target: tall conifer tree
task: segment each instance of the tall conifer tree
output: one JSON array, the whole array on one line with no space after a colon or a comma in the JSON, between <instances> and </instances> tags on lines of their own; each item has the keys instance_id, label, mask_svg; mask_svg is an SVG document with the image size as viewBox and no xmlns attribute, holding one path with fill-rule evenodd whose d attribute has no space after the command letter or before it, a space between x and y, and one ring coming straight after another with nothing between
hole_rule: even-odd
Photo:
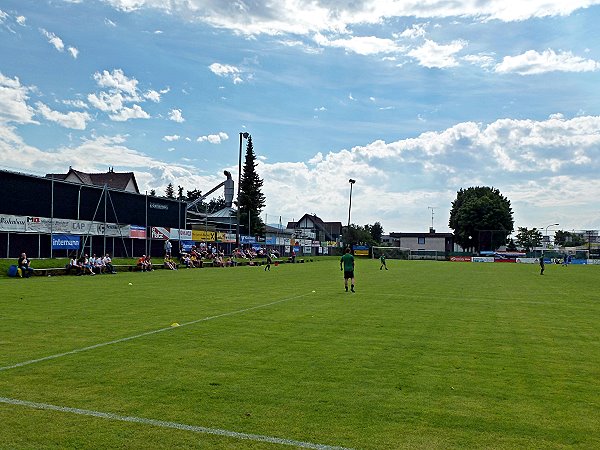
<instances>
[{"instance_id":1,"label":"tall conifer tree","mask_svg":"<svg viewBox=\"0 0 600 450\"><path fill-rule=\"evenodd\" d=\"M262 193L263 180L259 177L256 171L256 156L253 149L252 137L248 136L245 158L240 186L240 226L249 234L254 236L263 234L264 228L264 224L260 216L261 212L265 205L265 197Z\"/></svg>"}]
</instances>

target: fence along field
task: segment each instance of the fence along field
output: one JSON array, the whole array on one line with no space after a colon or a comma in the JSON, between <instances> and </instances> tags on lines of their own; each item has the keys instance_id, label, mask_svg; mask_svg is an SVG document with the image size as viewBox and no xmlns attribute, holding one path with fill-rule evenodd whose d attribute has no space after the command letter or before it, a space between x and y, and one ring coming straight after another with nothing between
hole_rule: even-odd
<instances>
[{"instance_id":1,"label":"fence along field","mask_svg":"<svg viewBox=\"0 0 600 450\"><path fill-rule=\"evenodd\" d=\"M442 262L388 260L389 271L380 271L378 260L357 259L356 295L345 292L337 258L301 265L282 265L267 273L258 267L127 273L111 277L41 277L28 280L2 279L0 283L0 448L299 448L450 448L599 447L600 351L598 333L600 305L592 288L600 275L598 266L548 267L543 278L535 265L458 264Z\"/></svg>"}]
</instances>

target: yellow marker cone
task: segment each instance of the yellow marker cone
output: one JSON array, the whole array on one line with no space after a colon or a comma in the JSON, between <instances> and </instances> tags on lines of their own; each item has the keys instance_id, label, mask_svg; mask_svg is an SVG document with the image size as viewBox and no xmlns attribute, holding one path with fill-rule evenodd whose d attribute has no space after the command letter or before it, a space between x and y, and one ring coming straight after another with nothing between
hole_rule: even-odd
<instances>
[{"instance_id":1,"label":"yellow marker cone","mask_svg":"<svg viewBox=\"0 0 600 450\"><path fill-rule=\"evenodd\" d=\"M171 324L171 327L179 327L180 325L176 322L175 322Z\"/></svg>"}]
</instances>

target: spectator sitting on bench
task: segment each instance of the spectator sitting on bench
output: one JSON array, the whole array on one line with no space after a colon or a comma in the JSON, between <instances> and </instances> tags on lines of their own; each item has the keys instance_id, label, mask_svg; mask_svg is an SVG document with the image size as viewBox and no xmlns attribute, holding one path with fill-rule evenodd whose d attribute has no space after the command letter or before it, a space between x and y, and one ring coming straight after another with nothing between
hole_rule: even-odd
<instances>
[{"instance_id":1,"label":"spectator sitting on bench","mask_svg":"<svg viewBox=\"0 0 600 450\"><path fill-rule=\"evenodd\" d=\"M21 271L21 276L25 278L29 278L33 273L33 268L30 267L30 261L27 257L25 252L23 252L18 260L18 267Z\"/></svg>"},{"instance_id":2,"label":"spectator sitting on bench","mask_svg":"<svg viewBox=\"0 0 600 450\"><path fill-rule=\"evenodd\" d=\"M190 268L191 266L191 262L190 258L188 254L184 252L181 252L179 257L180 261L186 268Z\"/></svg>"},{"instance_id":3,"label":"spectator sitting on bench","mask_svg":"<svg viewBox=\"0 0 600 450\"><path fill-rule=\"evenodd\" d=\"M145 272L147 269L146 256L145 254L138 259L137 264L137 268L143 272Z\"/></svg>"},{"instance_id":4,"label":"spectator sitting on bench","mask_svg":"<svg viewBox=\"0 0 600 450\"><path fill-rule=\"evenodd\" d=\"M145 259L146 263L146 270L149 271L153 271L153 264L151 260L151 256L149 255L147 255Z\"/></svg>"},{"instance_id":5,"label":"spectator sitting on bench","mask_svg":"<svg viewBox=\"0 0 600 450\"><path fill-rule=\"evenodd\" d=\"M83 269L79 261L76 257L76 254L73 254L73 256L70 260L69 264L67 264L66 269L66 273L69 274L72 272L76 275L80 276L83 272Z\"/></svg>"},{"instance_id":6,"label":"spectator sitting on bench","mask_svg":"<svg viewBox=\"0 0 600 450\"><path fill-rule=\"evenodd\" d=\"M164 267L167 268L171 270L177 270L177 267L174 261L169 257L165 257L164 262Z\"/></svg>"},{"instance_id":7,"label":"spectator sitting on bench","mask_svg":"<svg viewBox=\"0 0 600 450\"><path fill-rule=\"evenodd\" d=\"M116 274L116 272L112 264L112 260L109 253L105 253L107 254L103 257L103 262L105 269L106 273L115 274Z\"/></svg>"},{"instance_id":8,"label":"spectator sitting on bench","mask_svg":"<svg viewBox=\"0 0 600 450\"><path fill-rule=\"evenodd\" d=\"M95 273L102 274L104 270L104 264L102 260L102 258L97 257L94 253L90 259L90 263L92 267L92 269Z\"/></svg>"},{"instance_id":9,"label":"spectator sitting on bench","mask_svg":"<svg viewBox=\"0 0 600 450\"><path fill-rule=\"evenodd\" d=\"M91 275L96 275L93 271L92 265L90 264L89 257L86 253L81 259L80 257L80 266L81 264L83 274L88 273Z\"/></svg>"}]
</instances>

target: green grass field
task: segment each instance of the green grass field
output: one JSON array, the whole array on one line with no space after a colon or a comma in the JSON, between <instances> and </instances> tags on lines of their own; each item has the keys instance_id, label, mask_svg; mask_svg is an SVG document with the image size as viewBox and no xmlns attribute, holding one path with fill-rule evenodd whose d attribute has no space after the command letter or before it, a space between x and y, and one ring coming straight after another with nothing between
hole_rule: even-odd
<instances>
[{"instance_id":1,"label":"green grass field","mask_svg":"<svg viewBox=\"0 0 600 450\"><path fill-rule=\"evenodd\" d=\"M337 258L302 264L284 264L265 273L262 267L217 268L83 277L36 277L31 280L0 278L0 449L238 449L319 448L336 447L368 449L535 448L600 448L600 266L547 266L544 277L534 265L388 261L389 271L380 271L378 261L357 260L357 294L345 293Z\"/></svg>"}]
</instances>

